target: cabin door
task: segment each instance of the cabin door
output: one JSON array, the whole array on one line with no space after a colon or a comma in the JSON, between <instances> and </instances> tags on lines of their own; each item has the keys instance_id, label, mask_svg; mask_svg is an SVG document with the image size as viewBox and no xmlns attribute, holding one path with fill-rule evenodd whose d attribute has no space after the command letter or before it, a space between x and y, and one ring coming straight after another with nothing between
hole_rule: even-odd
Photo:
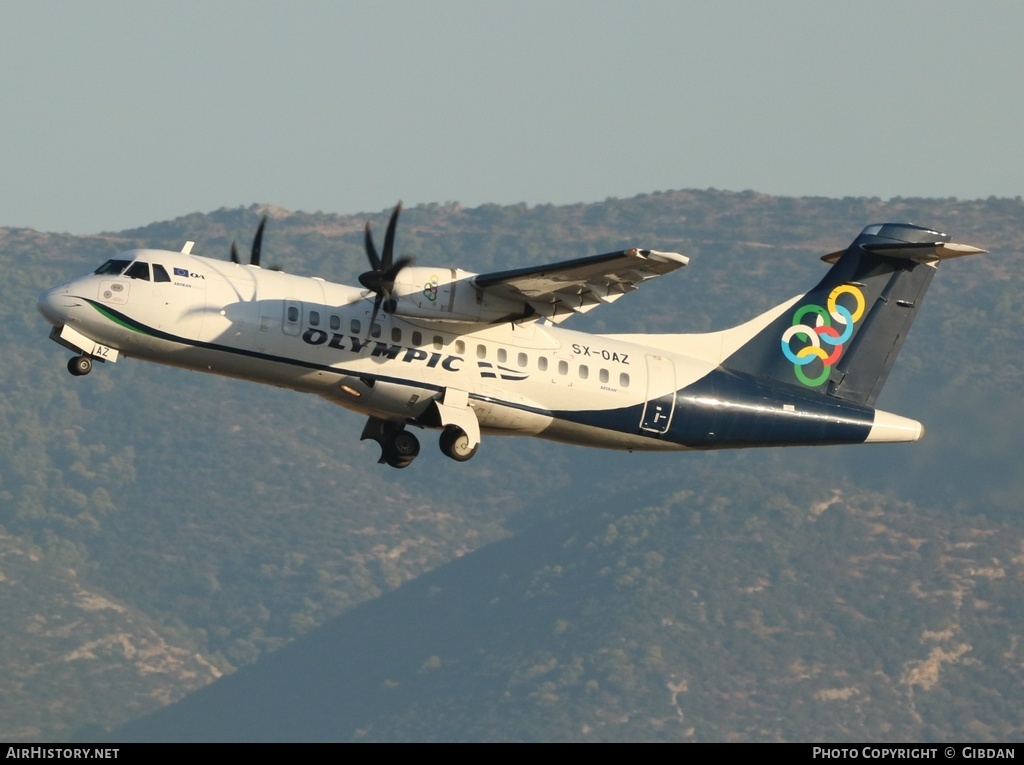
<instances>
[{"instance_id":1,"label":"cabin door","mask_svg":"<svg viewBox=\"0 0 1024 765\"><path fill-rule=\"evenodd\" d=\"M293 300L259 300L260 316L254 344L254 349L259 352L268 353L277 353L284 347L284 336L297 336L301 330L303 315L303 306L301 302Z\"/></svg>"},{"instance_id":2,"label":"cabin door","mask_svg":"<svg viewBox=\"0 0 1024 765\"><path fill-rule=\"evenodd\" d=\"M672 361L662 356L654 355L647 355L647 393L640 424L640 432L659 435L666 432L671 424L676 400L675 370Z\"/></svg>"}]
</instances>

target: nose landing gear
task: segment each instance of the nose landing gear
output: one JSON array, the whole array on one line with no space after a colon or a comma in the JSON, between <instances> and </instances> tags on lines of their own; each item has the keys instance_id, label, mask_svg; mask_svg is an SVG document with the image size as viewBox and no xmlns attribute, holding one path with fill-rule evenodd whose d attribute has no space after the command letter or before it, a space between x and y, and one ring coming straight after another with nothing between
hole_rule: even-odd
<instances>
[{"instance_id":1,"label":"nose landing gear","mask_svg":"<svg viewBox=\"0 0 1024 765\"><path fill-rule=\"evenodd\" d=\"M85 355L81 355L70 358L67 365L69 372L75 376L83 376L88 374L92 369L92 361L90 357Z\"/></svg>"}]
</instances>

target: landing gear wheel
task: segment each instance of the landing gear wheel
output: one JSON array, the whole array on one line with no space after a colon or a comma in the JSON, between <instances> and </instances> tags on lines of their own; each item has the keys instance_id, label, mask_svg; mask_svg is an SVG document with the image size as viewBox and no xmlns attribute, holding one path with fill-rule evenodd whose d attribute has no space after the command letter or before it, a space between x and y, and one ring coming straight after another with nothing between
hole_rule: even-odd
<instances>
[{"instance_id":1,"label":"landing gear wheel","mask_svg":"<svg viewBox=\"0 0 1024 765\"><path fill-rule=\"evenodd\" d=\"M407 467L415 458L419 454L420 446L418 439L412 434L402 429L392 434L383 444L383 456L386 464L399 469Z\"/></svg>"},{"instance_id":2,"label":"landing gear wheel","mask_svg":"<svg viewBox=\"0 0 1024 765\"><path fill-rule=\"evenodd\" d=\"M469 438L464 431L456 426L447 426L442 432L439 441L441 451L450 458L458 462L464 462L472 458L477 452L479 444L469 447Z\"/></svg>"},{"instance_id":3,"label":"landing gear wheel","mask_svg":"<svg viewBox=\"0 0 1024 765\"><path fill-rule=\"evenodd\" d=\"M83 355L70 358L67 365L69 372L75 376L83 376L89 373L92 368L92 360L87 356Z\"/></svg>"}]
</instances>

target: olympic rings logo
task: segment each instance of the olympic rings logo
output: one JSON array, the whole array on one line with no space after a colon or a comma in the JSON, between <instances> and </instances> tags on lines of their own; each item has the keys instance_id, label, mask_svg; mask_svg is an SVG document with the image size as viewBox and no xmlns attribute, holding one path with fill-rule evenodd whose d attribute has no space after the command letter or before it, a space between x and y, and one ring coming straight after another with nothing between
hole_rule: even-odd
<instances>
[{"instance_id":1,"label":"olympic rings logo","mask_svg":"<svg viewBox=\"0 0 1024 765\"><path fill-rule=\"evenodd\" d=\"M437 275L432 275L429 281L424 286L423 294L428 300L432 302L436 301L439 283Z\"/></svg>"},{"instance_id":2,"label":"olympic rings logo","mask_svg":"<svg viewBox=\"0 0 1024 765\"><path fill-rule=\"evenodd\" d=\"M793 317L792 324L782 335L781 346L783 354L794 366L795 375L802 384L816 388L828 379L833 365L841 358L845 345L852 337L856 323L863 317L867 302L861 290L849 283L834 288L827 299L827 309L815 304L806 305L797 310ZM821 359L822 371L817 377L810 377L804 369L816 359ZM808 344L794 352L790 341L795 337ZM839 302L843 295L851 296L843 302L854 304L852 310ZM815 314L814 326L803 322L809 314Z\"/></svg>"}]
</instances>

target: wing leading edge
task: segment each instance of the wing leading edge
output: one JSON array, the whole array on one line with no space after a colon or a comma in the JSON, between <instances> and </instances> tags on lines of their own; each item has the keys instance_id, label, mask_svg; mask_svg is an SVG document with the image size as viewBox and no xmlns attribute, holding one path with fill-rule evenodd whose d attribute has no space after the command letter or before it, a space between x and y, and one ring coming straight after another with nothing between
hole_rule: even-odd
<instances>
[{"instance_id":1,"label":"wing leading edge","mask_svg":"<svg viewBox=\"0 0 1024 765\"><path fill-rule=\"evenodd\" d=\"M556 263L477 275L472 280L474 287L506 300L525 301L540 315L556 324L577 313L584 313L600 305L612 302L628 292L635 290L644 281L680 268L688 263L688 257L676 253L634 248L626 250Z\"/></svg>"}]
</instances>

